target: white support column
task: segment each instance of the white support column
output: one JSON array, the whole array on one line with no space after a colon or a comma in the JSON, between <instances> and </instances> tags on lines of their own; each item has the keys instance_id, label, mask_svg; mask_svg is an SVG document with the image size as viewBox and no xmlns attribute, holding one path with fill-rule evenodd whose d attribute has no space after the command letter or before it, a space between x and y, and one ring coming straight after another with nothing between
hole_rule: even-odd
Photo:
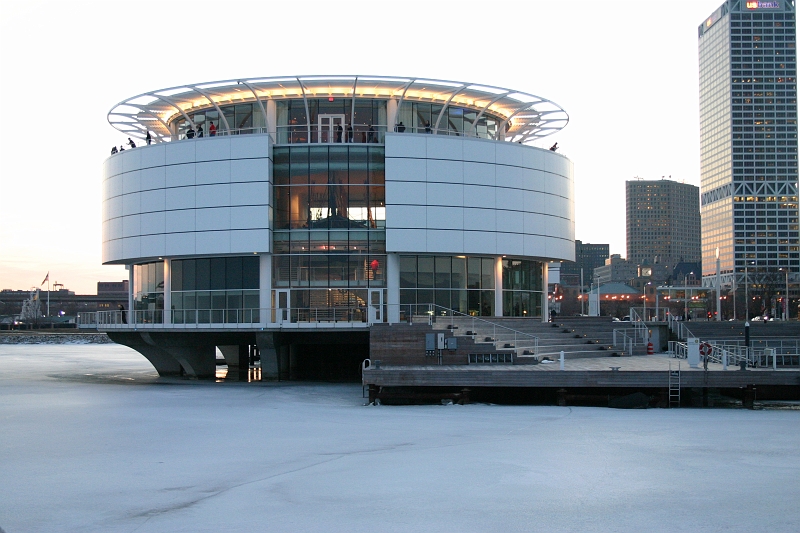
<instances>
[{"instance_id":1,"label":"white support column","mask_svg":"<svg viewBox=\"0 0 800 533\"><path fill-rule=\"evenodd\" d=\"M268 311L271 306L271 261L272 257L271 254L263 254L259 256L260 262L259 291L259 306L261 310L260 317L260 323L264 324L268 322L272 314Z\"/></svg>"},{"instance_id":2,"label":"white support column","mask_svg":"<svg viewBox=\"0 0 800 533\"><path fill-rule=\"evenodd\" d=\"M542 283L543 290L542 291L542 322L549 322L549 311L548 288L549 279L548 274L548 263L543 261L542 266L542 272L543 276Z\"/></svg>"},{"instance_id":3,"label":"white support column","mask_svg":"<svg viewBox=\"0 0 800 533\"><path fill-rule=\"evenodd\" d=\"M399 305L400 295L400 290L399 255L396 253L387 253L386 270L387 294L387 320L389 324L400 323L400 309Z\"/></svg>"},{"instance_id":4,"label":"white support column","mask_svg":"<svg viewBox=\"0 0 800 533\"><path fill-rule=\"evenodd\" d=\"M398 103L396 99L390 98L387 102L387 132L393 132L397 117Z\"/></svg>"},{"instance_id":5,"label":"white support column","mask_svg":"<svg viewBox=\"0 0 800 533\"><path fill-rule=\"evenodd\" d=\"M171 290L171 259L164 259L164 309L163 324L168 325L172 324L172 313Z\"/></svg>"},{"instance_id":6,"label":"white support column","mask_svg":"<svg viewBox=\"0 0 800 533\"><path fill-rule=\"evenodd\" d=\"M128 270L129 283L128 300L127 311L128 309L128 323L133 323L133 319L134 315L132 312L133 311L134 293L135 288L134 285L134 277L133 273L134 269L134 265L126 265L126 269Z\"/></svg>"},{"instance_id":7,"label":"white support column","mask_svg":"<svg viewBox=\"0 0 800 533\"><path fill-rule=\"evenodd\" d=\"M271 138L273 143L277 143L277 129L276 108L276 104L274 100L271 99L266 101L267 128L270 133Z\"/></svg>"},{"instance_id":8,"label":"white support column","mask_svg":"<svg viewBox=\"0 0 800 533\"><path fill-rule=\"evenodd\" d=\"M495 257L495 316L499 317L503 317L503 283L502 276L503 272L502 265L502 256Z\"/></svg>"}]
</instances>

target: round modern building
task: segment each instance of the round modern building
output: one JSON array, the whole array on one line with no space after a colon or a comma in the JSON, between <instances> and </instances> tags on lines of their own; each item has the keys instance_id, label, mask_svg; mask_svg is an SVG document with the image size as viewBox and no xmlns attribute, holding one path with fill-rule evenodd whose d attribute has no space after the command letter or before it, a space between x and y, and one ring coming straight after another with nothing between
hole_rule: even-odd
<instances>
[{"instance_id":1,"label":"round modern building","mask_svg":"<svg viewBox=\"0 0 800 533\"><path fill-rule=\"evenodd\" d=\"M108 113L109 122L138 145L111 155L103 167L103 264L124 264L129 270L131 290L128 309L97 313L97 324L115 339L144 353L161 374L213 375L215 347L219 347L231 367L242 366L258 347L264 379L291 376L293 351L299 354L302 346L325 345L369 345L370 329L379 324L407 324L415 315L547 318L547 262L574 259L574 190L572 161L557 152L528 145L561 129L569 122L565 111L549 100L522 92L476 84L412 78L349 76L305 76L218 81L152 91L120 102ZM357 358L370 355L355 349Z\"/></svg>"}]
</instances>

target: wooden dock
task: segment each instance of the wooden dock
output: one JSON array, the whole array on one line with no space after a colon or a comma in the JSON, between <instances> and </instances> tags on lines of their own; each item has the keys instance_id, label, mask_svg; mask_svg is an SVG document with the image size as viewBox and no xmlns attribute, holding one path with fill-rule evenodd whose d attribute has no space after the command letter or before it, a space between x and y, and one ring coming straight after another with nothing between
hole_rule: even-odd
<instances>
[{"instance_id":1,"label":"wooden dock","mask_svg":"<svg viewBox=\"0 0 800 533\"><path fill-rule=\"evenodd\" d=\"M680 388L731 389L762 387L789 388L789 393L800 399L800 368L776 369L749 368L745 370L730 366L725 371L720 364L710 363L707 371L702 368L690 368L686 360L679 360L663 355L650 356L612 357L566 360L563 372L558 361L533 365L505 365L493 364L406 366L373 366L363 371L363 384L373 390L404 388L479 389L515 388L528 389L567 389L573 391L607 389L648 390L659 389L666 390L670 385L670 370L680 370Z\"/></svg>"}]
</instances>

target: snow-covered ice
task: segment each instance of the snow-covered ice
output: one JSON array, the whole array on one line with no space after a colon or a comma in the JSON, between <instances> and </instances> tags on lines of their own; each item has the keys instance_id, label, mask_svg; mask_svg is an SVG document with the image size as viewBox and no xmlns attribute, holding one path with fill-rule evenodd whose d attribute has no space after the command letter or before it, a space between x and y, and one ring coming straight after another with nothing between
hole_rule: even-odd
<instances>
[{"instance_id":1,"label":"snow-covered ice","mask_svg":"<svg viewBox=\"0 0 800 533\"><path fill-rule=\"evenodd\" d=\"M542 531L553 532L800 531L800 411L752 411L732 409L621 410L538 406L364 406L360 385L230 383L160 380L144 357L124 347L104 345L65 346L0 345L0 527L7 532L224 532L255 531L440 532Z\"/></svg>"}]
</instances>

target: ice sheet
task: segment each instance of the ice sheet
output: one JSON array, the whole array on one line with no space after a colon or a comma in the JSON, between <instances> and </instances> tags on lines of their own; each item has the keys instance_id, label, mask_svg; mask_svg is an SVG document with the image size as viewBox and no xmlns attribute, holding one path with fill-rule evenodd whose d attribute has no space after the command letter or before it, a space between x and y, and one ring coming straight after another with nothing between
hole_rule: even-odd
<instances>
[{"instance_id":1,"label":"ice sheet","mask_svg":"<svg viewBox=\"0 0 800 533\"><path fill-rule=\"evenodd\" d=\"M7 533L69 531L93 532L304 531L390 532L487 531L649 531L800 531L800 411L754 411L725 409L621 410L530 406L364 406L360 385L284 383L260 384L160 380L142 355L120 346L0 346L0 525Z\"/></svg>"}]
</instances>

